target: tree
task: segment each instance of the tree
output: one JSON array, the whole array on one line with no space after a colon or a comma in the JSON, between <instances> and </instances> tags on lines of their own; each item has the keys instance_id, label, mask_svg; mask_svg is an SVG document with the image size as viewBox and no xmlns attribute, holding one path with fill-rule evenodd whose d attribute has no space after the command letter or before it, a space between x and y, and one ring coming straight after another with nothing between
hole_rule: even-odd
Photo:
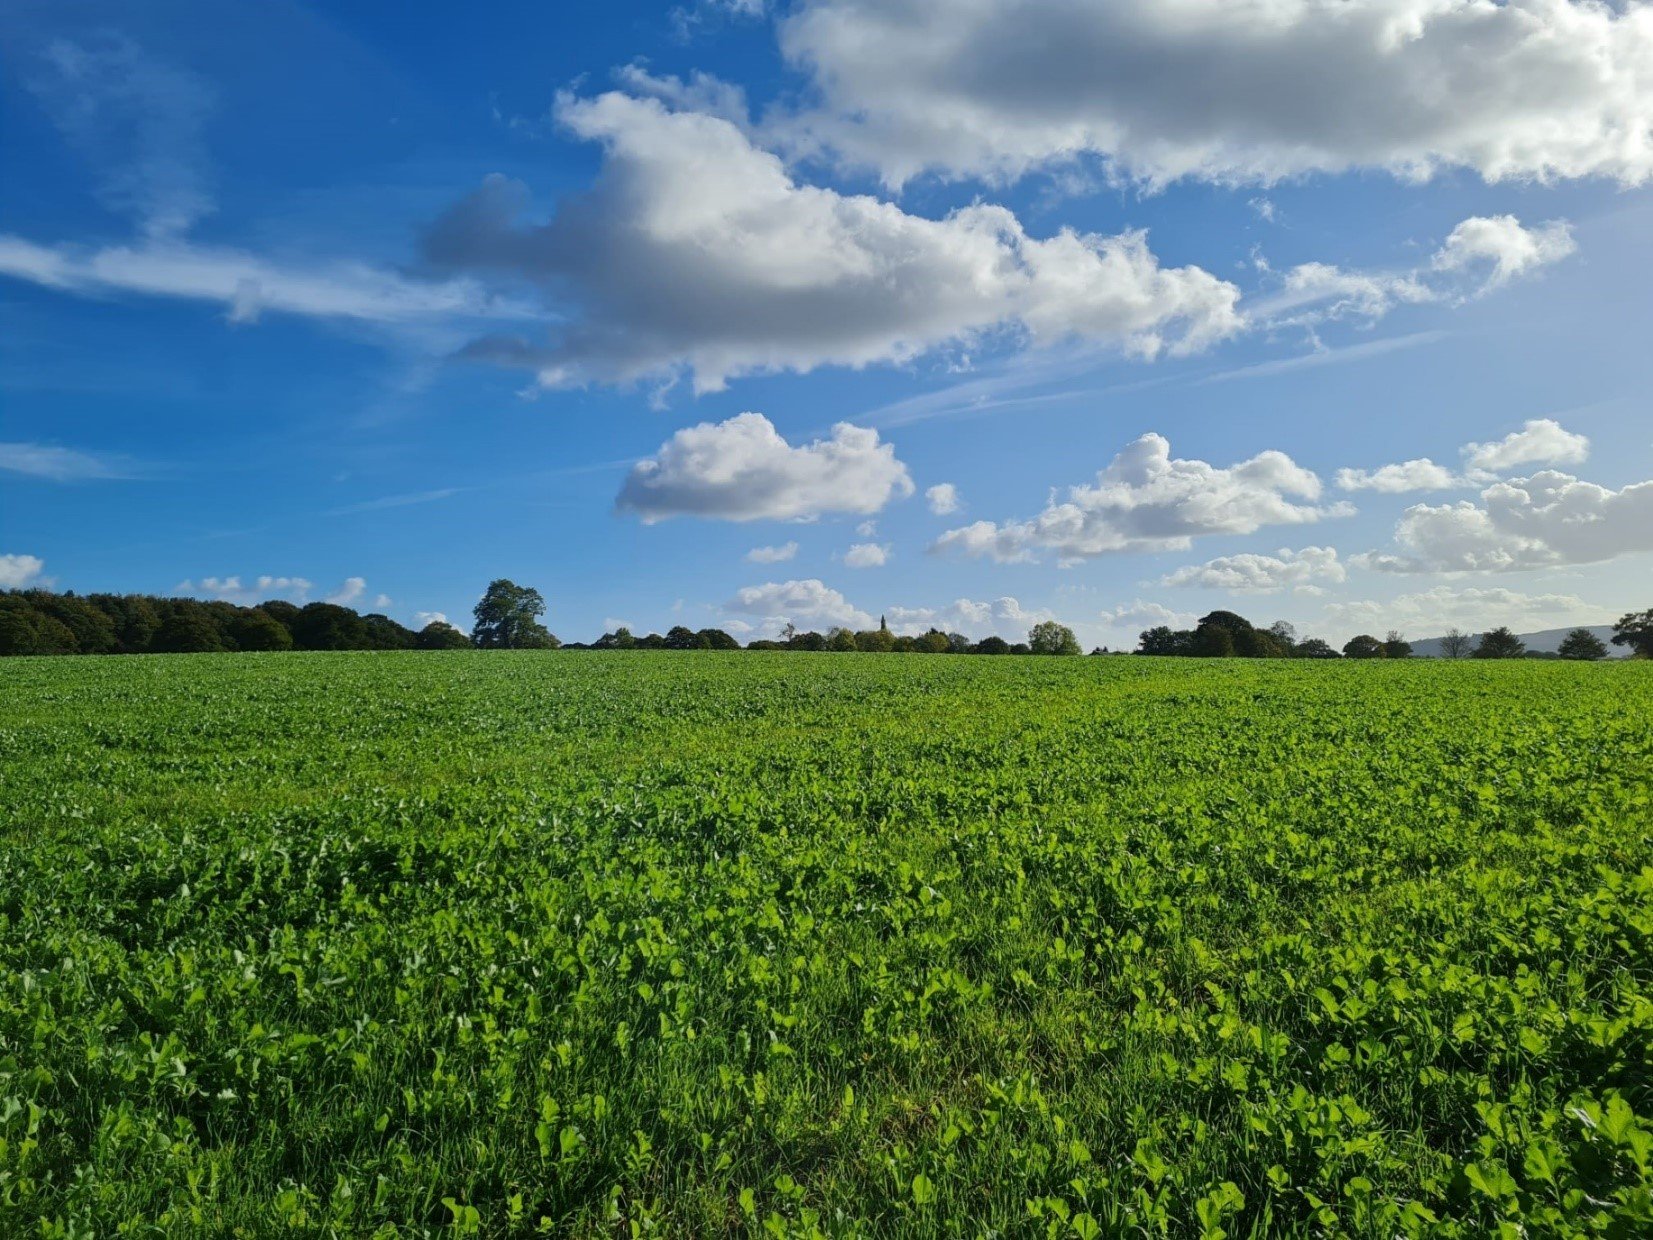
<instances>
[{"instance_id":1,"label":"tree","mask_svg":"<svg viewBox=\"0 0 1653 1240\"><path fill-rule=\"evenodd\" d=\"M828 649L828 637L816 631L798 632L789 624L787 629L792 630L786 638L786 648L790 650L812 652L820 652Z\"/></svg>"},{"instance_id":2,"label":"tree","mask_svg":"<svg viewBox=\"0 0 1653 1240\"><path fill-rule=\"evenodd\" d=\"M1185 652L1197 657L1232 657L1236 654L1234 634L1229 628L1220 624L1209 624L1202 622L1193 632Z\"/></svg>"},{"instance_id":3,"label":"tree","mask_svg":"<svg viewBox=\"0 0 1653 1240\"><path fill-rule=\"evenodd\" d=\"M681 624L668 630L665 639L666 648L674 650L692 650L709 648L709 643L694 631Z\"/></svg>"},{"instance_id":4,"label":"tree","mask_svg":"<svg viewBox=\"0 0 1653 1240\"><path fill-rule=\"evenodd\" d=\"M1525 644L1506 626L1501 626L1484 633L1473 653L1473 657L1480 659L1502 659L1521 658L1525 652Z\"/></svg>"},{"instance_id":5,"label":"tree","mask_svg":"<svg viewBox=\"0 0 1653 1240\"><path fill-rule=\"evenodd\" d=\"M1372 659L1384 657L1384 644L1371 635L1363 634L1352 638L1343 646L1343 657L1354 659Z\"/></svg>"},{"instance_id":6,"label":"tree","mask_svg":"<svg viewBox=\"0 0 1653 1240\"><path fill-rule=\"evenodd\" d=\"M1390 630L1383 643L1384 651L1383 657L1390 659L1402 659L1411 657L1413 650L1412 645L1404 639L1403 635L1396 630Z\"/></svg>"},{"instance_id":7,"label":"tree","mask_svg":"<svg viewBox=\"0 0 1653 1240\"><path fill-rule=\"evenodd\" d=\"M1160 625L1143 631L1140 635L1137 653L1144 655L1172 656L1186 654L1192 634L1187 631L1172 630L1169 626Z\"/></svg>"},{"instance_id":8,"label":"tree","mask_svg":"<svg viewBox=\"0 0 1653 1240\"><path fill-rule=\"evenodd\" d=\"M1298 641L1297 633L1294 626L1290 622L1283 620L1276 620L1266 631L1289 652L1295 647Z\"/></svg>"},{"instance_id":9,"label":"tree","mask_svg":"<svg viewBox=\"0 0 1653 1240\"><path fill-rule=\"evenodd\" d=\"M834 652L855 652L858 648L856 635L848 629L840 627L834 627L829 633L826 640L825 649Z\"/></svg>"},{"instance_id":10,"label":"tree","mask_svg":"<svg viewBox=\"0 0 1653 1240\"><path fill-rule=\"evenodd\" d=\"M0 655L45 655L74 653L77 648L75 635L65 624L35 607L25 596L17 594L0 594Z\"/></svg>"},{"instance_id":11,"label":"tree","mask_svg":"<svg viewBox=\"0 0 1653 1240\"><path fill-rule=\"evenodd\" d=\"M974 646L973 653L988 655L1001 655L1009 653L1011 648L1009 642L995 634L984 638Z\"/></svg>"},{"instance_id":12,"label":"tree","mask_svg":"<svg viewBox=\"0 0 1653 1240\"><path fill-rule=\"evenodd\" d=\"M411 649L415 646L416 634L382 613L369 613L361 617L365 635L365 646L370 649Z\"/></svg>"},{"instance_id":13,"label":"tree","mask_svg":"<svg viewBox=\"0 0 1653 1240\"><path fill-rule=\"evenodd\" d=\"M212 653L223 652L225 648L220 635L209 614L203 607L174 607L163 620L151 643L152 649L166 653Z\"/></svg>"},{"instance_id":14,"label":"tree","mask_svg":"<svg viewBox=\"0 0 1653 1240\"><path fill-rule=\"evenodd\" d=\"M916 650L921 653L945 654L950 652L951 647L947 634L939 630L932 628L916 639Z\"/></svg>"},{"instance_id":15,"label":"tree","mask_svg":"<svg viewBox=\"0 0 1653 1240\"><path fill-rule=\"evenodd\" d=\"M1558 649L1559 656L1564 659L1586 661L1598 660L1606 657L1608 653L1607 645L1587 628L1575 628L1564 637Z\"/></svg>"},{"instance_id":16,"label":"tree","mask_svg":"<svg viewBox=\"0 0 1653 1240\"><path fill-rule=\"evenodd\" d=\"M1076 656L1083 654L1073 630L1052 620L1038 623L1029 631L1027 644L1031 653L1043 655Z\"/></svg>"},{"instance_id":17,"label":"tree","mask_svg":"<svg viewBox=\"0 0 1653 1240\"><path fill-rule=\"evenodd\" d=\"M368 646L368 631L360 616L351 609L336 604L317 602L302 607L292 626L293 641L301 650L320 651L362 649Z\"/></svg>"},{"instance_id":18,"label":"tree","mask_svg":"<svg viewBox=\"0 0 1653 1240\"><path fill-rule=\"evenodd\" d=\"M739 642L726 631L715 628L708 628L699 631L697 635L701 642L701 648L716 650L740 650Z\"/></svg>"},{"instance_id":19,"label":"tree","mask_svg":"<svg viewBox=\"0 0 1653 1240\"><path fill-rule=\"evenodd\" d=\"M1613 644L1629 646L1636 658L1653 658L1653 608L1639 613L1627 613L1614 624L1614 634L1611 640Z\"/></svg>"},{"instance_id":20,"label":"tree","mask_svg":"<svg viewBox=\"0 0 1653 1240\"><path fill-rule=\"evenodd\" d=\"M1451 627L1440 640L1440 648L1443 658L1458 659L1468 657L1471 652L1472 641L1470 635L1464 633L1456 627Z\"/></svg>"},{"instance_id":21,"label":"tree","mask_svg":"<svg viewBox=\"0 0 1653 1240\"><path fill-rule=\"evenodd\" d=\"M456 627L444 621L431 621L418 634L416 640L416 648L423 650L435 650L468 648L471 644L469 638Z\"/></svg>"},{"instance_id":22,"label":"tree","mask_svg":"<svg viewBox=\"0 0 1653 1240\"><path fill-rule=\"evenodd\" d=\"M889 653L894 651L894 636L882 622L879 629L863 632L855 634L855 648L860 652Z\"/></svg>"},{"instance_id":23,"label":"tree","mask_svg":"<svg viewBox=\"0 0 1653 1240\"><path fill-rule=\"evenodd\" d=\"M553 649L561 644L537 619L545 613L545 604L538 590L519 586L507 579L496 579L490 583L484 595L473 610L475 621L472 641L481 648L527 649Z\"/></svg>"},{"instance_id":24,"label":"tree","mask_svg":"<svg viewBox=\"0 0 1653 1240\"><path fill-rule=\"evenodd\" d=\"M267 612L255 608L243 609L228 624L228 634L237 650L250 652L291 650L293 646L293 639L288 629Z\"/></svg>"},{"instance_id":25,"label":"tree","mask_svg":"<svg viewBox=\"0 0 1653 1240\"><path fill-rule=\"evenodd\" d=\"M1293 657L1301 658L1332 659L1341 657L1335 649L1322 639L1310 637L1297 643L1293 650Z\"/></svg>"},{"instance_id":26,"label":"tree","mask_svg":"<svg viewBox=\"0 0 1653 1240\"><path fill-rule=\"evenodd\" d=\"M636 645L636 639L629 628L624 625L611 632L605 632L592 646L596 649L633 649Z\"/></svg>"}]
</instances>

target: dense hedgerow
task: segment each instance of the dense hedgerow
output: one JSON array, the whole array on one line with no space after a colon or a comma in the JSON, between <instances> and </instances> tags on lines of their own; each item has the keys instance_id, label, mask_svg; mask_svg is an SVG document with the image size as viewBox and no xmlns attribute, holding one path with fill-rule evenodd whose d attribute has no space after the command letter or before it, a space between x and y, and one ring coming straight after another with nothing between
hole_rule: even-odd
<instances>
[{"instance_id":1,"label":"dense hedgerow","mask_svg":"<svg viewBox=\"0 0 1653 1240\"><path fill-rule=\"evenodd\" d=\"M1449 664L455 652L8 661L0 716L0 1235L374 1234L1311 1235L1649 1234L1653 1132L1653 666Z\"/></svg>"}]
</instances>

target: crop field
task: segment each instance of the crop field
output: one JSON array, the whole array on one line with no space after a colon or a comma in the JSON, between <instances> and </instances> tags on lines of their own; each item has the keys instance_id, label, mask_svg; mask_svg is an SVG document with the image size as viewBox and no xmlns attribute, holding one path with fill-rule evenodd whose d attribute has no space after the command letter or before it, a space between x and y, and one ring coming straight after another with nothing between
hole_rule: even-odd
<instances>
[{"instance_id":1,"label":"crop field","mask_svg":"<svg viewBox=\"0 0 1653 1240\"><path fill-rule=\"evenodd\" d=\"M452 652L8 660L0 669L0 1236L371 1235L1444 1235L1653 1235L1653 664L1435 663L710 654Z\"/></svg>"}]
</instances>

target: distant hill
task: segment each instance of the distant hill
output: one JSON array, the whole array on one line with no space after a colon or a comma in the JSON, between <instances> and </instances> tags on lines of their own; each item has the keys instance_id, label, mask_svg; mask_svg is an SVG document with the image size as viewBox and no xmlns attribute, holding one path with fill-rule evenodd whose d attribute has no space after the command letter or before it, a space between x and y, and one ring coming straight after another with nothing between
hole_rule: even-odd
<instances>
[{"instance_id":1,"label":"distant hill","mask_svg":"<svg viewBox=\"0 0 1653 1240\"><path fill-rule=\"evenodd\" d=\"M1556 652L1567 634L1575 627L1583 627L1608 644L1609 657L1627 657L1630 652L1627 647L1610 645L1614 630L1611 625L1575 626L1518 634L1530 652ZM1422 657L1441 657L1441 637L1412 640L1414 655ZM1471 648L1480 639L1481 633L1473 633L1471 637Z\"/></svg>"}]
</instances>

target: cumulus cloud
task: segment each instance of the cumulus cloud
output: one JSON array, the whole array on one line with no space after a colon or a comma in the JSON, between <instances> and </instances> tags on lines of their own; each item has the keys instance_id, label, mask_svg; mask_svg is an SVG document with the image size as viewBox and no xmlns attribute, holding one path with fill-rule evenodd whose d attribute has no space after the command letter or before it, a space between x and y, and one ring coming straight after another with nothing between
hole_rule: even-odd
<instances>
[{"instance_id":1,"label":"cumulus cloud","mask_svg":"<svg viewBox=\"0 0 1653 1240\"><path fill-rule=\"evenodd\" d=\"M1559 423L1550 419L1527 420L1521 430L1489 443L1470 443L1463 448L1466 467L1471 470L1498 473L1520 466L1534 464L1581 464L1588 458L1590 442L1586 436L1566 431Z\"/></svg>"},{"instance_id":2,"label":"cumulus cloud","mask_svg":"<svg viewBox=\"0 0 1653 1240\"><path fill-rule=\"evenodd\" d=\"M733 375L903 361L940 346L1007 330L1039 344L1079 337L1145 356L1199 348L1240 328L1236 287L1196 267L1162 268L1139 231L1104 237L1066 231L1036 239L1003 207L974 203L938 220L915 216L876 198L796 183L780 160L725 117L672 110L660 100L612 92L593 98L562 97L555 112L570 133L604 146L604 168L591 191L564 201L548 223L525 225L526 190L498 176L442 216L426 237L426 256L436 268L537 285L571 313L568 324L543 343L499 336L476 341L471 357L533 368L545 386L671 378L690 371L697 391L719 390Z\"/></svg>"},{"instance_id":3,"label":"cumulus cloud","mask_svg":"<svg viewBox=\"0 0 1653 1240\"><path fill-rule=\"evenodd\" d=\"M438 611L416 611L413 615L414 628L422 629L428 625L434 623L451 624L445 613Z\"/></svg>"},{"instance_id":4,"label":"cumulus cloud","mask_svg":"<svg viewBox=\"0 0 1653 1240\"><path fill-rule=\"evenodd\" d=\"M51 445L23 442L0 442L0 469L29 477L58 482L89 480L125 479L140 476L138 468L125 458L89 453Z\"/></svg>"},{"instance_id":5,"label":"cumulus cloud","mask_svg":"<svg viewBox=\"0 0 1653 1240\"><path fill-rule=\"evenodd\" d=\"M931 512L937 515L950 515L959 511L962 505L956 486L951 483L943 483L932 486L925 491L926 502Z\"/></svg>"},{"instance_id":6,"label":"cumulus cloud","mask_svg":"<svg viewBox=\"0 0 1653 1240\"><path fill-rule=\"evenodd\" d=\"M366 593L366 580L358 576L347 577L336 591L326 597L325 602L342 606L351 606L360 600Z\"/></svg>"},{"instance_id":7,"label":"cumulus cloud","mask_svg":"<svg viewBox=\"0 0 1653 1240\"><path fill-rule=\"evenodd\" d=\"M1536 624L1601 623L1609 618L1606 612L1573 595L1551 593L1532 595L1501 588L1453 588L1441 586L1387 600L1355 600L1327 603L1325 613L1330 621L1355 629L1385 630L1392 627L1425 633L1439 633L1452 626L1475 632L1506 624L1518 629Z\"/></svg>"},{"instance_id":8,"label":"cumulus cloud","mask_svg":"<svg viewBox=\"0 0 1653 1240\"><path fill-rule=\"evenodd\" d=\"M1589 438L1567 431L1552 419L1528 419L1522 429L1493 442L1467 444L1460 450L1465 462L1463 472L1456 472L1425 457L1383 466L1374 470L1340 469L1336 476L1337 485L1344 490L1368 490L1384 493L1453 489L1487 484L1500 473L1525 464L1577 464L1588 458Z\"/></svg>"},{"instance_id":9,"label":"cumulus cloud","mask_svg":"<svg viewBox=\"0 0 1653 1240\"><path fill-rule=\"evenodd\" d=\"M12 553L0 554L0 589L21 589L39 583L45 567L44 561L40 558L32 555Z\"/></svg>"},{"instance_id":10,"label":"cumulus cloud","mask_svg":"<svg viewBox=\"0 0 1653 1240\"><path fill-rule=\"evenodd\" d=\"M1128 604L1121 604L1112 609L1104 609L1099 613L1103 623L1111 627L1126 628L1147 628L1159 626L1166 626L1176 629L1192 628L1197 618L1196 613L1177 611L1158 603L1138 599Z\"/></svg>"},{"instance_id":11,"label":"cumulus cloud","mask_svg":"<svg viewBox=\"0 0 1653 1240\"><path fill-rule=\"evenodd\" d=\"M1548 469L1527 477L1498 482L1482 491L1478 500L1436 506L1416 504L1404 512L1394 534L1400 553L1374 552L1354 557L1351 563L1387 572L1490 572L1534 569L1599 562L1638 552L1653 551L1653 481L1632 484L1617 491Z\"/></svg>"},{"instance_id":12,"label":"cumulus cloud","mask_svg":"<svg viewBox=\"0 0 1653 1240\"><path fill-rule=\"evenodd\" d=\"M1161 584L1168 586L1193 586L1242 593L1273 593L1289 587L1314 587L1323 582L1343 582L1347 575L1334 547L1310 546L1296 551L1281 549L1274 555L1245 553L1215 558L1203 564L1182 567L1163 578Z\"/></svg>"},{"instance_id":13,"label":"cumulus cloud","mask_svg":"<svg viewBox=\"0 0 1653 1240\"><path fill-rule=\"evenodd\" d=\"M749 563L768 564L790 561L795 558L798 550L798 542L789 540L785 544L755 547L748 551L745 558Z\"/></svg>"},{"instance_id":14,"label":"cumulus cloud","mask_svg":"<svg viewBox=\"0 0 1653 1240\"><path fill-rule=\"evenodd\" d=\"M904 635L917 635L933 628L948 632L958 632L976 640L993 635L1016 641L1024 640L1032 625L1055 618L1048 610L1024 608L1015 597L1003 596L990 602L960 598L942 607L891 607L887 613L887 620L893 632Z\"/></svg>"},{"instance_id":15,"label":"cumulus cloud","mask_svg":"<svg viewBox=\"0 0 1653 1240\"><path fill-rule=\"evenodd\" d=\"M761 519L808 520L828 512L871 513L913 492L913 483L891 444L880 442L878 431L841 422L832 428L831 438L792 447L761 413L746 412L720 423L704 423L678 431L653 457L638 463L625 480L616 502L619 509L636 513L646 524L684 515L746 522Z\"/></svg>"},{"instance_id":16,"label":"cumulus cloud","mask_svg":"<svg viewBox=\"0 0 1653 1240\"><path fill-rule=\"evenodd\" d=\"M1464 484L1462 478L1452 470L1427 458L1418 458L1369 470L1346 468L1337 471L1336 484L1343 490L1367 490L1390 494L1417 491L1452 489Z\"/></svg>"},{"instance_id":17,"label":"cumulus cloud","mask_svg":"<svg viewBox=\"0 0 1653 1240\"><path fill-rule=\"evenodd\" d=\"M803 579L744 587L723 608L737 614L764 617L782 624L790 621L804 627L840 626L856 629L868 629L875 623L875 618L851 604L840 592L827 586L818 579Z\"/></svg>"},{"instance_id":18,"label":"cumulus cloud","mask_svg":"<svg viewBox=\"0 0 1653 1240\"><path fill-rule=\"evenodd\" d=\"M1115 552L1186 550L1194 538L1206 535L1251 533L1264 526L1305 524L1352 513L1347 504L1317 505L1323 487L1318 477L1279 451L1267 451L1228 468L1172 457L1168 440L1150 432L1125 448L1098 474L1095 484L1070 487L1063 502L1052 501L1033 519L1017 522L981 521L945 532L932 547L935 551L955 550L1004 562L1026 561L1047 550L1069 561Z\"/></svg>"},{"instance_id":19,"label":"cumulus cloud","mask_svg":"<svg viewBox=\"0 0 1653 1240\"><path fill-rule=\"evenodd\" d=\"M1556 221L1531 229L1525 227L1513 216L1508 214L1492 217L1471 217L1459 223L1433 258L1431 263L1437 270L1452 271L1478 270L1484 272L1484 288L1497 287L1530 270L1553 263L1571 255L1577 249L1566 221Z\"/></svg>"},{"instance_id":20,"label":"cumulus cloud","mask_svg":"<svg viewBox=\"0 0 1653 1240\"><path fill-rule=\"evenodd\" d=\"M843 556L843 562L846 567L857 569L884 566L888 561L890 550L889 546L873 543L853 544Z\"/></svg>"},{"instance_id":21,"label":"cumulus cloud","mask_svg":"<svg viewBox=\"0 0 1653 1240\"><path fill-rule=\"evenodd\" d=\"M1602 177L1637 185L1653 177L1653 14L1642 4L1459 0L1109 0L805 0L780 25L781 50L817 85L821 107L792 121L794 139L805 149L824 146L898 184L921 172L1006 178L1090 153L1121 175L1160 184L1182 177L1265 183L1308 172L1377 167L1409 180L1462 166L1488 180Z\"/></svg>"}]
</instances>

